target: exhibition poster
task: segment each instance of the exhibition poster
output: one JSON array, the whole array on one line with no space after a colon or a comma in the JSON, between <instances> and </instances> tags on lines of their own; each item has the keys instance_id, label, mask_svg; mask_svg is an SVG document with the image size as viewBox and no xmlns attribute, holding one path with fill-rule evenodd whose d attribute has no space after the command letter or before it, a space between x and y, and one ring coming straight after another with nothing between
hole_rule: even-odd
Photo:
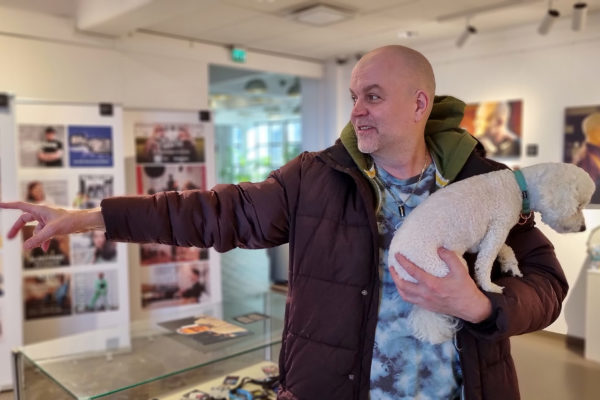
<instances>
[{"instance_id":1,"label":"exhibition poster","mask_svg":"<svg viewBox=\"0 0 600 400\"><path fill-rule=\"evenodd\" d=\"M122 110L114 105L109 113L104 112L99 104L69 104L23 100L17 103L16 143L18 196L24 201L77 209L88 209L98 207L104 198L124 193L125 179L122 139ZM129 315L125 245L108 241L101 230L59 237L51 239L47 253L39 249L21 250L24 320L24 343L51 339L60 335L77 333L81 331L128 323ZM20 245L31 236L36 228L36 223L29 223L22 230ZM94 313L94 318L83 315Z\"/></svg>"}]
</instances>

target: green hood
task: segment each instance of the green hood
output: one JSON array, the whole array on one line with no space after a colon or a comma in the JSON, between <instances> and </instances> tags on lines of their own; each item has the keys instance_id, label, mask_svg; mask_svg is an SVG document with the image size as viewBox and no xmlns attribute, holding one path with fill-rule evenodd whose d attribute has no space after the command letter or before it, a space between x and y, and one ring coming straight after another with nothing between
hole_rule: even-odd
<instances>
[{"instance_id":1,"label":"green hood","mask_svg":"<svg viewBox=\"0 0 600 400\"><path fill-rule=\"evenodd\" d=\"M458 125L462 121L465 103L451 96L436 96L431 114L426 124L425 133L425 139L429 150L435 164L437 173L436 180L437 185L442 187L454 180L477 144L476 139ZM359 151L355 132L350 121L341 132L340 139L343 144L359 168L368 178L372 178L372 160L370 156Z\"/></svg>"}]
</instances>

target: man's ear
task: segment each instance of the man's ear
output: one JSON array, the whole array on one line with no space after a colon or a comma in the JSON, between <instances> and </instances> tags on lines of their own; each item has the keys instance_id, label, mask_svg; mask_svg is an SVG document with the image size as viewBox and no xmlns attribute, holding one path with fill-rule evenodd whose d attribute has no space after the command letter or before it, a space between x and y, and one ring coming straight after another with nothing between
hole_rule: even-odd
<instances>
[{"instance_id":1,"label":"man's ear","mask_svg":"<svg viewBox=\"0 0 600 400\"><path fill-rule=\"evenodd\" d=\"M419 122L424 118L428 118L428 112L431 99L432 100L426 92L422 90L417 90L416 95L416 99L415 118L414 122Z\"/></svg>"}]
</instances>

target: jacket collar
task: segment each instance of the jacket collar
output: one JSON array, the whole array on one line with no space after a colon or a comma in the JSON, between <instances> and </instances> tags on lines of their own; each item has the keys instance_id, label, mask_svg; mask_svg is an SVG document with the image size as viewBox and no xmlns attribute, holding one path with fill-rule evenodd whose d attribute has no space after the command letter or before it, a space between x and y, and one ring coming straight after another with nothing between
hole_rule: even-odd
<instances>
[{"instance_id":1,"label":"jacket collar","mask_svg":"<svg viewBox=\"0 0 600 400\"><path fill-rule=\"evenodd\" d=\"M436 183L438 187L444 187L455 179L473 150L478 145L478 141L463 129L458 126L463 118L465 103L458 99L451 96L435 96L433 108L425 128L425 139L436 168ZM357 166L370 181L374 176L374 167L372 158L367 154L362 153L358 148L356 134L351 123L347 123L340 135L340 140Z\"/></svg>"}]
</instances>

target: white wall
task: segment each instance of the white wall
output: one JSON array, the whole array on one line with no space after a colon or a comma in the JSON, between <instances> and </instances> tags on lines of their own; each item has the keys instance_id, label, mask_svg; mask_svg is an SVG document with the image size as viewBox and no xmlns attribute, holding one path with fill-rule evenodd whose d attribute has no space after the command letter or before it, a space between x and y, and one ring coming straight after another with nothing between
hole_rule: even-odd
<instances>
[{"instance_id":1,"label":"white wall","mask_svg":"<svg viewBox=\"0 0 600 400\"><path fill-rule=\"evenodd\" d=\"M0 65L0 91L15 93L19 97L51 100L82 102L108 102L119 103L126 107L194 110L208 108L208 64L215 64L296 75L309 78L320 78L323 74L323 65L318 63L252 52L248 52L246 64L237 64L230 61L229 50L224 47L203 44L139 33L117 39L83 34L75 30L73 20L0 8L0 19L3 25L0 35L0 50L3 55Z\"/></svg>"}]
</instances>

